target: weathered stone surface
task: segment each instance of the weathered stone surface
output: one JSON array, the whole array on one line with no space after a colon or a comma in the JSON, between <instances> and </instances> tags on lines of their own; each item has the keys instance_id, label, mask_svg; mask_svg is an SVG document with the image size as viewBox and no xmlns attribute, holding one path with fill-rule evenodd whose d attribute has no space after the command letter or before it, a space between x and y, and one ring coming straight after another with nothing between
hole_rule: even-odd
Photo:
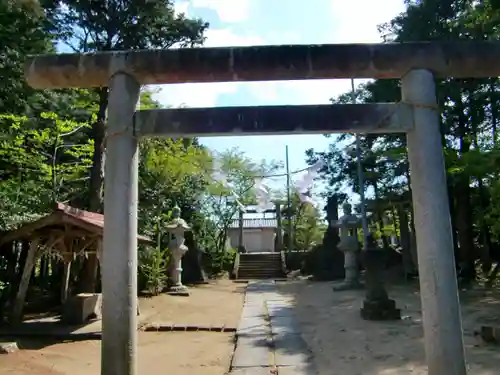
<instances>
[{"instance_id":1,"label":"weathered stone surface","mask_svg":"<svg viewBox=\"0 0 500 375\"><path fill-rule=\"evenodd\" d=\"M387 320L401 320L401 310L396 308L395 301L388 298L387 299L377 300L366 300L363 302L363 306L360 311L361 317L366 320L382 321Z\"/></svg>"},{"instance_id":2,"label":"weathered stone surface","mask_svg":"<svg viewBox=\"0 0 500 375\"><path fill-rule=\"evenodd\" d=\"M63 308L62 322L66 324L83 324L92 319L100 319L102 315L102 295L97 293L81 293L68 299Z\"/></svg>"},{"instance_id":3,"label":"weathered stone surface","mask_svg":"<svg viewBox=\"0 0 500 375\"><path fill-rule=\"evenodd\" d=\"M241 316L244 317L264 317L267 315L266 310L263 303L262 300L260 304L245 304L243 308Z\"/></svg>"},{"instance_id":4,"label":"weathered stone surface","mask_svg":"<svg viewBox=\"0 0 500 375\"><path fill-rule=\"evenodd\" d=\"M271 332L273 335L294 334L299 334L300 330L298 325L295 319L291 316L278 316L271 318Z\"/></svg>"},{"instance_id":5,"label":"weathered stone surface","mask_svg":"<svg viewBox=\"0 0 500 375\"><path fill-rule=\"evenodd\" d=\"M6 354L13 353L19 350L19 349L16 342L0 342L0 354Z\"/></svg>"},{"instance_id":6,"label":"weathered stone surface","mask_svg":"<svg viewBox=\"0 0 500 375\"><path fill-rule=\"evenodd\" d=\"M251 336L249 337L242 337L238 338L235 352L233 357L232 364L233 368L249 367L270 366L273 364L272 359L272 355L271 344L269 340L266 336Z\"/></svg>"},{"instance_id":7,"label":"weathered stone surface","mask_svg":"<svg viewBox=\"0 0 500 375\"><path fill-rule=\"evenodd\" d=\"M288 317L294 315L294 313L292 309L292 307L285 306L279 307L281 306L271 306L273 307L268 307L268 315L271 317L275 317L286 316Z\"/></svg>"},{"instance_id":8,"label":"weathered stone surface","mask_svg":"<svg viewBox=\"0 0 500 375\"><path fill-rule=\"evenodd\" d=\"M230 375L270 375L270 368L268 367L251 367L247 368L237 368L233 369L230 373Z\"/></svg>"},{"instance_id":9,"label":"weathered stone surface","mask_svg":"<svg viewBox=\"0 0 500 375\"><path fill-rule=\"evenodd\" d=\"M293 366L294 372L289 372L290 375L314 375L311 354L299 333L299 328L292 311L293 301L274 291L270 291L269 284L262 282L255 282L249 285L254 292L247 292L247 296L259 294L263 299L259 305L245 304L237 334L237 344L233 358L231 374L250 375L259 375L262 371L262 367L266 367L267 373L275 370L277 366ZM263 308L269 316L259 316ZM261 288L268 291L264 293L257 293ZM282 371L278 368L278 374Z\"/></svg>"},{"instance_id":10,"label":"weathered stone surface","mask_svg":"<svg viewBox=\"0 0 500 375\"><path fill-rule=\"evenodd\" d=\"M426 69L441 77L467 78L500 76L500 43L493 41L476 42L455 41L451 42L426 42L363 44L300 45L203 48L191 48L74 54L47 55L28 58L25 64L25 74L28 84L35 88L98 87L107 86L110 76L118 72L125 72L134 76L142 85L196 82L219 82L311 79L390 78L400 78L413 68Z\"/></svg>"},{"instance_id":11,"label":"weathered stone surface","mask_svg":"<svg viewBox=\"0 0 500 375\"><path fill-rule=\"evenodd\" d=\"M479 334L481 338L485 343L492 344L496 344L496 345L500 344L500 327L496 326L482 325L479 331Z\"/></svg>"},{"instance_id":12,"label":"weathered stone surface","mask_svg":"<svg viewBox=\"0 0 500 375\"><path fill-rule=\"evenodd\" d=\"M389 299L384 283L384 276L387 258L387 250L378 248L374 236L370 233L367 237L367 242L368 248L361 253L361 258L364 264L366 270L365 274L366 282L366 298L360 311L361 317L366 320L397 320L401 319L401 311L397 308L394 300Z\"/></svg>"},{"instance_id":13,"label":"weathered stone surface","mask_svg":"<svg viewBox=\"0 0 500 375\"><path fill-rule=\"evenodd\" d=\"M312 356L305 342L300 335L294 334L285 334L281 335L273 336L274 352L275 362L276 366L305 366L312 361Z\"/></svg>"},{"instance_id":14,"label":"weathered stone surface","mask_svg":"<svg viewBox=\"0 0 500 375\"><path fill-rule=\"evenodd\" d=\"M236 334L239 336L246 335L260 336L264 335L268 335L271 333L271 329L267 320L262 317L242 317L238 326Z\"/></svg>"},{"instance_id":15,"label":"weathered stone surface","mask_svg":"<svg viewBox=\"0 0 500 375\"><path fill-rule=\"evenodd\" d=\"M311 364L310 365L302 366L282 366L278 368L278 375L317 375L319 374L315 366Z\"/></svg>"},{"instance_id":16,"label":"weathered stone surface","mask_svg":"<svg viewBox=\"0 0 500 375\"><path fill-rule=\"evenodd\" d=\"M167 294L172 296L176 296L189 297L190 295L189 291L186 287L185 289L172 289L167 291Z\"/></svg>"},{"instance_id":17,"label":"weathered stone surface","mask_svg":"<svg viewBox=\"0 0 500 375\"><path fill-rule=\"evenodd\" d=\"M136 112L136 133L142 136L157 136L161 135L178 136L219 136L227 134L257 135L300 134L321 134L326 131L331 132L391 133L406 132L412 129L412 110L410 106L403 104L382 103L381 104L306 105L239 107L195 108L184 108L145 110Z\"/></svg>"},{"instance_id":18,"label":"weathered stone surface","mask_svg":"<svg viewBox=\"0 0 500 375\"><path fill-rule=\"evenodd\" d=\"M344 253L338 249L338 244L340 240L338 229L330 225L338 220L338 210L339 198L337 194L333 194L328 197L326 206L324 208L328 225L323 237L322 243L313 248L305 259L306 261L304 266L303 273L312 275L312 280L323 281L327 281L343 279L345 277L344 262Z\"/></svg>"}]
</instances>

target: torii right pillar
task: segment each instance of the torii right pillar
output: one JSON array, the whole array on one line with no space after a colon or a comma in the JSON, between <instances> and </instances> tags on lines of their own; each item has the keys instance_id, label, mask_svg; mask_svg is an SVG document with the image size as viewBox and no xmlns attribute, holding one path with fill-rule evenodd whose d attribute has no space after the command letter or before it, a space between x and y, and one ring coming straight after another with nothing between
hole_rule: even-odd
<instances>
[{"instance_id":1,"label":"torii right pillar","mask_svg":"<svg viewBox=\"0 0 500 375\"><path fill-rule=\"evenodd\" d=\"M441 140L439 111L436 98L434 76L429 70L417 69L408 72L402 78L402 100L413 106L413 115L414 127L407 134L408 153L411 177L418 255L418 263L423 319L424 339L429 375L466 375L466 369L460 308L457 282L445 167Z\"/></svg>"}]
</instances>

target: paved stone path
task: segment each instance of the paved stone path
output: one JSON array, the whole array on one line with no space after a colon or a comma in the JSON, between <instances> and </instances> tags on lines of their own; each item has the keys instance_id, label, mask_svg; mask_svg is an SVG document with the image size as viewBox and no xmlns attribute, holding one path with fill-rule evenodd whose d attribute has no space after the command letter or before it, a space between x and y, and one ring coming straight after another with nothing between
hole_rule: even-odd
<instances>
[{"instance_id":1,"label":"paved stone path","mask_svg":"<svg viewBox=\"0 0 500 375\"><path fill-rule=\"evenodd\" d=\"M278 292L274 281L258 281L249 283L246 289L245 301L239 326L237 330L237 343L232 362L232 375L267 375L271 374L286 375L318 375L317 371L312 362L312 356L300 334L298 325L295 320L293 310L292 301Z\"/></svg>"}]
</instances>

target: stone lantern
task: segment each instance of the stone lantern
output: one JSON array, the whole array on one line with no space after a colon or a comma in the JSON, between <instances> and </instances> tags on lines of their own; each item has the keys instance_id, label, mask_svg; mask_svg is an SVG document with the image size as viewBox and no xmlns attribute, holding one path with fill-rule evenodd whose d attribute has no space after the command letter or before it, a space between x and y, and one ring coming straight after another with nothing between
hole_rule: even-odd
<instances>
[{"instance_id":1,"label":"stone lantern","mask_svg":"<svg viewBox=\"0 0 500 375\"><path fill-rule=\"evenodd\" d=\"M183 285L181 280L182 268L182 258L188 250L188 248L184 243L185 240L184 233L191 230L191 227L180 217L181 213L181 209L177 206L175 206L172 211L172 220L165 226L169 237L168 246L171 258L170 263L171 285L168 290L168 294L188 296L189 294L187 287Z\"/></svg>"},{"instance_id":2,"label":"stone lantern","mask_svg":"<svg viewBox=\"0 0 500 375\"><path fill-rule=\"evenodd\" d=\"M362 288L362 286L359 280L359 275L358 256L360 248L357 236L357 230L361 225L359 218L356 215L352 214L352 208L350 204L346 203L343 206L344 215L339 220L331 222L330 225L340 229L340 240L338 247L344 254L344 258L345 278L343 283L334 287L334 291L339 291Z\"/></svg>"}]
</instances>

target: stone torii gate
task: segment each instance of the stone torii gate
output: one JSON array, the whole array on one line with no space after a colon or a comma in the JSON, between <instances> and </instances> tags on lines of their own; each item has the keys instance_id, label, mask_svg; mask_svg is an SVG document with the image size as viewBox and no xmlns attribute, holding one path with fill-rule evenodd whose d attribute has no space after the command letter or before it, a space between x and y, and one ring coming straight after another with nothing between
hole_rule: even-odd
<instances>
[{"instance_id":1,"label":"stone torii gate","mask_svg":"<svg viewBox=\"0 0 500 375\"><path fill-rule=\"evenodd\" d=\"M443 43L301 45L133 51L87 54L68 54L37 56L27 59L25 70L27 81L33 88L110 87L108 107L104 242L102 278L103 294L103 327L101 375L137 375L137 331L136 311L138 148L138 137L164 136L175 137L230 135L298 134L345 132L406 132L407 136L416 224L425 345L429 375L462 375L466 372L444 164L439 127L439 113L436 101L434 76L463 78L500 76L500 42L453 42ZM286 106L197 109L175 109L135 111L140 85L197 82L224 82L280 80L330 79L337 78L401 78L402 103L350 105Z\"/></svg>"}]
</instances>

